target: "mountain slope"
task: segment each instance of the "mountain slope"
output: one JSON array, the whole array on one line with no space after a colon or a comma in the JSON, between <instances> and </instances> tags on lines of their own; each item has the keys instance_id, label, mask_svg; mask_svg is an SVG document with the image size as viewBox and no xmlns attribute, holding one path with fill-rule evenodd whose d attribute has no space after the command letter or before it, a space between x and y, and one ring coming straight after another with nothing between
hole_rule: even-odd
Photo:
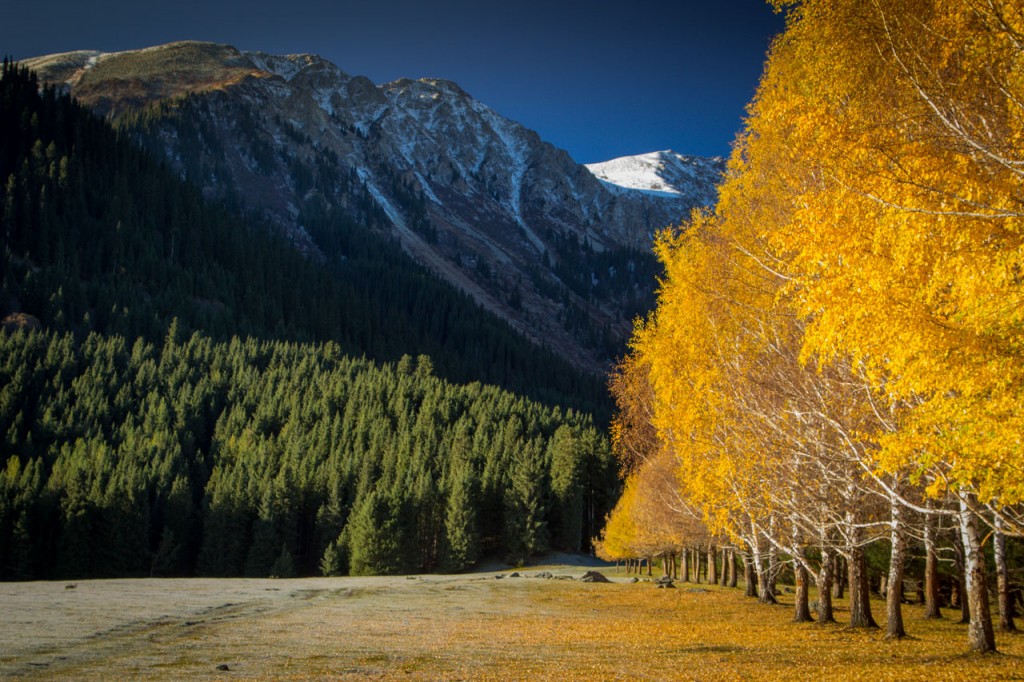
<instances>
[{"instance_id":1,"label":"mountain slope","mask_svg":"<svg viewBox=\"0 0 1024 682\"><path fill-rule=\"evenodd\" d=\"M0 316L3 326L31 326L34 317L50 330L162 339L175 317L179 331L201 330L219 341L242 335L297 341L335 341L345 353L389 362L407 355L429 354L438 375L456 381L493 383L546 402L606 412L603 382L518 335L503 321L411 260L391 236L339 215L310 213L308 223L331 257L309 258L290 246L279 230L258 216L204 199L199 191L71 99L48 89L40 93L37 81L24 70L5 63L0 76Z\"/></svg>"},{"instance_id":2,"label":"mountain slope","mask_svg":"<svg viewBox=\"0 0 1024 682\"><path fill-rule=\"evenodd\" d=\"M652 231L676 222L713 196L711 172L689 177L691 185L668 197L613 187L526 128L499 115L447 80L401 80L379 86L315 56L244 53L228 46L189 42L123 53L77 52L25 61L48 81L64 84L77 97L162 154L208 196L241 201L281 226L301 251L329 261L343 256L331 249L342 218L394 235L406 252L536 342L550 347L581 366L597 372L621 349L632 319L650 305L656 267L648 252Z\"/></svg>"},{"instance_id":3,"label":"mountain slope","mask_svg":"<svg viewBox=\"0 0 1024 682\"><path fill-rule=\"evenodd\" d=\"M0 580L193 574L250 576L462 570L488 552L520 561L549 548L580 551L615 497L616 477L607 442L586 412L605 403L602 382L511 332L507 325L411 261L393 241L358 224L338 222L329 251L345 258L312 259L291 248L274 226L202 198L198 190L67 96L44 87L28 71L5 60L0 71Z\"/></svg>"}]
</instances>

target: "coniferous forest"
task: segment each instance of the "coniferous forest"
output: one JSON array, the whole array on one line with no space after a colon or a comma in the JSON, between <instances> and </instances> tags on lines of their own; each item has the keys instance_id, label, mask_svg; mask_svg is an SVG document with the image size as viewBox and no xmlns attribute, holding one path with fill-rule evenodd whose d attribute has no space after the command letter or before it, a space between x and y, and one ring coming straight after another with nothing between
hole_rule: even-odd
<instances>
[{"instance_id":1,"label":"coniferous forest","mask_svg":"<svg viewBox=\"0 0 1024 682\"><path fill-rule=\"evenodd\" d=\"M344 356L336 344L309 345L236 339L220 344L198 334L180 340L175 324L160 345L113 336L21 332L0 334L0 448L5 464L0 477L0 575L5 578L136 575L288 576L298 574L365 574L464 569L486 553L518 562L550 548L577 550L595 533L615 493L615 471L604 437L580 414L547 407L479 382L459 387L434 376L427 355L382 366Z\"/></svg>"},{"instance_id":2,"label":"coniferous forest","mask_svg":"<svg viewBox=\"0 0 1024 682\"><path fill-rule=\"evenodd\" d=\"M550 548L578 550L587 545L614 499L617 478L606 440L587 414L606 410L602 381L582 374L551 353L525 342L506 325L414 264L383 234L350 223L330 237L345 257L332 266L306 257L259 219L231 206L216 205L72 99L40 85L28 71L5 62L0 80L0 235L0 317L16 312L43 329L0 330L0 579L151 575L293 575L462 570L486 554L518 561Z\"/></svg>"}]
</instances>

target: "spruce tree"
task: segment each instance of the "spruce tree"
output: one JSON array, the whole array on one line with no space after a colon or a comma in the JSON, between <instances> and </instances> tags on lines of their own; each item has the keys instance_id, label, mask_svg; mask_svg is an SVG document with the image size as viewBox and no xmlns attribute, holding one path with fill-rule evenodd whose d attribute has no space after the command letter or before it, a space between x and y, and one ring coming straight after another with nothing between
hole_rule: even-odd
<instances>
[{"instance_id":1,"label":"spruce tree","mask_svg":"<svg viewBox=\"0 0 1024 682\"><path fill-rule=\"evenodd\" d=\"M321 575L326 576L339 576L347 574L349 569L348 552L348 539L347 534L344 530L335 540L331 541L322 554L319 566Z\"/></svg>"},{"instance_id":2,"label":"spruce tree","mask_svg":"<svg viewBox=\"0 0 1024 682\"><path fill-rule=\"evenodd\" d=\"M461 571L473 565L478 558L479 542L477 519L478 494L475 474L467 461L453 465L446 508L445 525L445 569L451 572Z\"/></svg>"},{"instance_id":3,"label":"spruce tree","mask_svg":"<svg viewBox=\"0 0 1024 682\"><path fill-rule=\"evenodd\" d=\"M555 432L548 445L548 456L550 460L552 504L553 511L552 544L559 549L575 552L580 550L582 542L583 498L582 478L583 474L579 445L570 427L562 425Z\"/></svg>"},{"instance_id":4,"label":"spruce tree","mask_svg":"<svg viewBox=\"0 0 1024 682\"><path fill-rule=\"evenodd\" d=\"M513 457L511 474L510 487L506 493L505 508L505 539L509 563L523 564L529 557L547 551L549 534L545 518L547 511L547 502L545 493L548 488L547 473L539 443L533 440L520 448L519 452Z\"/></svg>"},{"instance_id":5,"label":"spruce tree","mask_svg":"<svg viewBox=\"0 0 1024 682\"><path fill-rule=\"evenodd\" d=\"M355 510L350 518L347 530L349 545L350 575L388 575L400 573L405 563L401 554L403 544L398 521L398 507L384 494L375 489L369 493Z\"/></svg>"}]
</instances>

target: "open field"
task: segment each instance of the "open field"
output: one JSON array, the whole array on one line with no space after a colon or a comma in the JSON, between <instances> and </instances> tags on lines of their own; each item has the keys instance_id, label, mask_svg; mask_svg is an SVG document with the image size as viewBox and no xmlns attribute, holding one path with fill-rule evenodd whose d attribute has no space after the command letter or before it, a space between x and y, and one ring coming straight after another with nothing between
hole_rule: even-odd
<instances>
[{"instance_id":1,"label":"open field","mask_svg":"<svg viewBox=\"0 0 1024 682\"><path fill-rule=\"evenodd\" d=\"M919 607L906 606L905 616L912 639L888 642L880 632L853 632L836 625L792 624L789 608L760 606L734 589L680 584L678 589L657 589L649 583L626 584L624 574L606 571L616 584L593 584L533 577L540 568L523 571L524 577L497 579L497 573L438 576L272 580L213 579L80 581L71 590L63 583L0 583L0 679L120 680L125 679L415 679L702 680L761 679L1024 679L1024 635L997 637L1001 653L993 656L966 655L964 625L923 621ZM547 567L557 575L582 576L582 567ZM883 611L880 601L874 605L877 618Z\"/></svg>"}]
</instances>

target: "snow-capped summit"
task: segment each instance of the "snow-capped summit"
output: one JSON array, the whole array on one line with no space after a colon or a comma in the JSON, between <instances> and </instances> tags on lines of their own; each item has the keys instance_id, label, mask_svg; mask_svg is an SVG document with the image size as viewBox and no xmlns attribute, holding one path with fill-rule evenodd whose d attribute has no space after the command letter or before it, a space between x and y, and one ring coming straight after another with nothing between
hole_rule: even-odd
<instances>
[{"instance_id":1,"label":"snow-capped summit","mask_svg":"<svg viewBox=\"0 0 1024 682\"><path fill-rule=\"evenodd\" d=\"M588 169L612 191L621 193L625 190L639 191L656 196L685 199L693 205L712 205L715 201L715 189L724 170L724 160L719 157L700 157L683 155L670 150L663 150L586 165Z\"/></svg>"}]
</instances>

